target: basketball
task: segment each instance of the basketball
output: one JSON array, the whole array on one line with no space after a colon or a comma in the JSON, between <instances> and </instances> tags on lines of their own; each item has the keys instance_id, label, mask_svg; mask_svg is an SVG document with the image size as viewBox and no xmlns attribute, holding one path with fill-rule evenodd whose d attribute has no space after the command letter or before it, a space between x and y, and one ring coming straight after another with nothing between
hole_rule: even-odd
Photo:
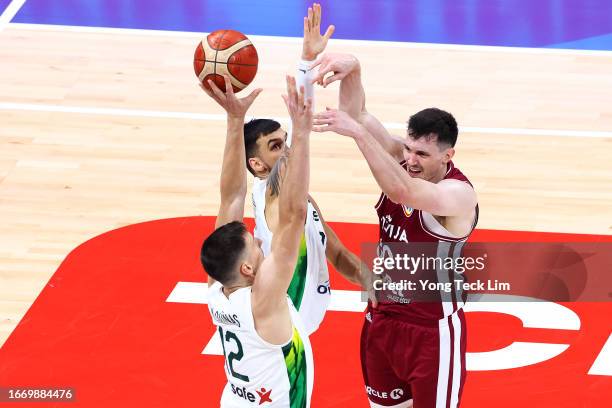
<instances>
[{"instance_id":1,"label":"basketball","mask_svg":"<svg viewBox=\"0 0 612 408\"><path fill-rule=\"evenodd\" d=\"M209 88L207 81L211 80L225 93L225 84L223 75L228 75L231 81L234 92L238 92L246 87L255 77L258 65L258 57L256 49L248 38L243 34L234 30L218 30L211 33L197 45L194 56L194 70L196 75L205 87Z\"/></svg>"}]
</instances>

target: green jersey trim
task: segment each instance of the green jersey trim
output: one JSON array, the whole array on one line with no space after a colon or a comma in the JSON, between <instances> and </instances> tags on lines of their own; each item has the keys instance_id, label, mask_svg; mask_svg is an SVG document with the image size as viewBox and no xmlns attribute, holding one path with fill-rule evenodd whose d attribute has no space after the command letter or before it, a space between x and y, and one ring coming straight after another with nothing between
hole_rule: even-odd
<instances>
[{"instance_id":1,"label":"green jersey trim","mask_svg":"<svg viewBox=\"0 0 612 408\"><path fill-rule=\"evenodd\" d=\"M305 351L303 342L296 328L294 326L293 334L291 342L282 347L290 386L290 408L306 408L307 404L307 364Z\"/></svg>"},{"instance_id":2,"label":"green jersey trim","mask_svg":"<svg viewBox=\"0 0 612 408\"><path fill-rule=\"evenodd\" d=\"M297 260L292 279L287 292L295 307L299 312L303 297L306 281L308 264L306 239L304 234L302 234Z\"/></svg>"}]
</instances>

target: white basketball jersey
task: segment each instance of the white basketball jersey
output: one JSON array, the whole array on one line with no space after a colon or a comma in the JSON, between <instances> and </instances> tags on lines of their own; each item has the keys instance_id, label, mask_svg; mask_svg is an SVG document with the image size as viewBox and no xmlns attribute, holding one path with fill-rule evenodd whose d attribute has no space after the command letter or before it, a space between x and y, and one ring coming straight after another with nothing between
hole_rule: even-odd
<instances>
[{"instance_id":1,"label":"white basketball jersey","mask_svg":"<svg viewBox=\"0 0 612 408\"><path fill-rule=\"evenodd\" d=\"M214 282L209 291L208 307L222 341L225 360L225 370L228 381L223 391L220 404L222 408L262 407L307 408L310 404L314 374L313 358L309 340L298 313L287 296L293 327L293 337L284 345L274 345L265 341L257 334L252 314L251 297L251 287L238 289L226 297L220 282Z\"/></svg>"},{"instance_id":2,"label":"white basketball jersey","mask_svg":"<svg viewBox=\"0 0 612 408\"><path fill-rule=\"evenodd\" d=\"M317 330L327 310L331 296L331 292L329 284L329 274L326 258L326 236L320 216L312 204L308 201L308 209L304 233L301 243L293 278L289 288L288 294L299 313L309 335ZM255 223L254 236L262 240L262 248L264 256L268 256L270 252L273 233L269 230L265 217L266 179L255 178L252 193L255 216Z\"/></svg>"}]
</instances>

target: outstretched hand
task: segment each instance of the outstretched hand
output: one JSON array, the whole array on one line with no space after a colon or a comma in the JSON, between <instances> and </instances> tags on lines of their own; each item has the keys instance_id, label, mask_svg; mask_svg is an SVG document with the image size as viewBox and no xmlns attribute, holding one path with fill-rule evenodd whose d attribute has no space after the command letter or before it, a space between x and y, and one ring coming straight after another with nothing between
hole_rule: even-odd
<instances>
[{"instance_id":1,"label":"outstretched hand","mask_svg":"<svg viewBox=\"0 0 612 408\"><path fill-rule=\"evenodd\" d=\"M314 60L326 47L328 41L335 29L335 25L329 25L324 35L321 35L320 31L321 25L321 5L315 2L312 7L308 8L308 15L304 19L304 29L303 46L302 59L308 61Z\"/></svg>"},{"instance_id":2,"label":"outstretched hand","mask_svg":"<svg viewBox=\"0 0 612 408\"><path fill-rule=\"evenodd\" d=\"M224 76L226 90L224 94L216 85L213 81L208 80L209 89L200 83L200 87L226 111L229 117L244 118L248 110L258 95L263 91L260 87L252 91L248 96L241 98L237 98L235 94L229 76Z\"/></svg>"},{"instance_id":3,"label":"outstretched hand","mask_svg":"<svg viewBox=\"0 0 612 408\"><path fill-rule=\"evenodd\" d=\"M311 67L312 69L318 66L319 67L318 72L312 82L323 86L324 87L335 81L344 79L347 75L356 70L360 69L360 64L356 57L350 54L334 53L325 53L317 59ZM328 73L332 73L331 76L326 77Z\"/></svg>"},{"instance_id":4,"label":"outstretched hand","mask_svg":"<svg viewBox=\"0 0 612 408\"><path fill-rule=\"evenodd\" d=\"M327 107L326 111L318 113L313 116L313 131L320 132L332 131L345 136L354 137L360 132L362 125L360 124L347 113L340 110Z\"/></svg>"}]
</instances>

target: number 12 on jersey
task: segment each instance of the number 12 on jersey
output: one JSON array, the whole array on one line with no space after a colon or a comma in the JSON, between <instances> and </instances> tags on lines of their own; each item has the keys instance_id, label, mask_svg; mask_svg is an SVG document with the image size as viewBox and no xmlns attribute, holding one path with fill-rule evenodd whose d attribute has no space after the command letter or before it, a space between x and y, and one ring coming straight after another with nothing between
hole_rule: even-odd
<instances>
[{"instance_id":1,"label":"number 12 on jersey","mask_svg":"<svg viewBox=\"0 0 612 408\"><path fill-rule=\"evenodd\" d=\"M240 361L244 357L243 348L241 343L236 334L230 331L226 331L224 337L224 332L221 326L218 327L221 338L221 341L226 362L228 370L234 378L247 382L249 382L249 377L245 375L238 373L234 370L233 364L235 360ZM229 344L230 341L234 342L237 347L237 351L228 353L226 351L226 342Z\"/></svg>"}]
</instances>

